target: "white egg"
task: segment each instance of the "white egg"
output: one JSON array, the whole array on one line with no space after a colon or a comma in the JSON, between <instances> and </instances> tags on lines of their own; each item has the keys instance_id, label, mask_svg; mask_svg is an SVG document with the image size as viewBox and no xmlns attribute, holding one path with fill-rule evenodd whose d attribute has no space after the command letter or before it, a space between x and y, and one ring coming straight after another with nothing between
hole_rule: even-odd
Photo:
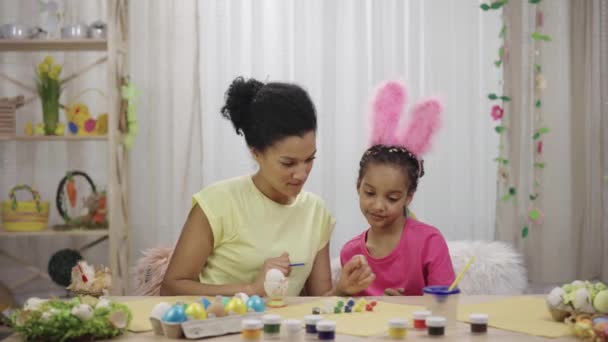
<instances>
[{"instance_id":1,"label":"white egg","mask_svg":"<svg viewBox=\"0 0 608 342\"><path fill-rule=\"evenodd\" d=\"M236 296L233 297L240 298L244 303L248 303L247 302L249 298L250 297L246 294L242 292L240 292L234 295Z\"/></svg>"},{"instance_id":2,"label":"white egg","mask_svg":"<svg viewBox=\"0 0 608 342\"><path fill-rule=\"evenodd\" d=\"M128 321L127 315L122 311L116 311L111 314L107 317L109 321L115 328L122 329L126 328Z\"/></svg>"},{"instance_id":3,"label":"white egg","mask_svg":"<svg viewBox=\"0 0 608 342\"><path fill-rule=\"evenodd\" d=\"M99 300L95 307L98 308L109 308L111 303L111 301L105 298L103 298Z\"/></svg>"},{"instance_id":4,"label":"white egg","mask_svg":"<svg viewBox=\"0 0 608 342\"><path fill-rule=\"evenodd\" d=\"M155 318L159 320L162 320L163 315L171 308L170 304L166 302L162 302L157 304L156 304L151 312L150 317Z\"/></svg>"},{"instance_id":5,"label":"white egg","mask_svg":"<svg viewBox=\"0 0 608 342\"><path fill-rule=\"evenodd\" d=\"M27 300L24 306L24 310L29 311L34 311L39 309L41 305L47 302L48 300L41 299L36 297L32 297Z\"/></svg>"},{"instance_id":6,"label":"white egg","mask_svg":"<svg viewBox=\"0 0 608 342\"><path fill-rule=\"evenodd\" d=\"M80 304L72 308L71 313L75 316L79 318L80 320L85 321L91 319L93 316L93 309L90 305L84 304Z\"/></svg>"},{"instance_id":7,"label":"white egg","mask_svg":"<svg viewBox=\"0 0 608 342\"><path fill-rule=\"evenodd\" d=\"M274 268L267 271L269 272L266 273L265 280L267 282L279 282L286 278L285 277L283 273L279 270Z\"/></svg>"}]
</instances>

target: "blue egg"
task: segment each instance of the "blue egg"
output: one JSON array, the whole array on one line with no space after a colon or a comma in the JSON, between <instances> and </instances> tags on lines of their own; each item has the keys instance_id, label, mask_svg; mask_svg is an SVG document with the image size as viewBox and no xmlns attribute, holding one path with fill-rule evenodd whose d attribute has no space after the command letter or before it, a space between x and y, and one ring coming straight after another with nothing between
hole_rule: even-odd
<instances>
[{"instance_id":1,"label":"blue egg","mask_svg":"<svg viewBox=\"0 0 608 342\"><path fill-rule=\"evenodd\" d=\"M78 126L73 122L69 122L68 126L69 130L72 134L76 134L78 131Z\"/></svg>"},{"instance_id":2,"label":"blue egg","mask_svg":"<svg viewBox=\"0 0 608 342\"><path fill-rule=\"evenodd\" d=\"M184 305L180 303L173 305L163 316L161 320L165 322L176 323L186 322L187 318Z\"/></svg>"},{"instance_id":3,"label":"blue egg","mask_svg":"<svg viewBox=\"0 0 608 342\"><path fill-rule=\"evenodd\" d=\"M211 304L211 302L206 298L201 298L200 302L203 306L205 309L206 311L208 308Z\"/></svg>"},{"instance_id":4,"label":"blue egg","mask_svg":"<svg viewBox=\"0 0 608 342\"><path fill-rule=\"evenodd\" d=\"M263 299L257 295L253 295L248 299L247 304L248 309L252 310L256 312L264 312L265 310L265 304Z\"/></svg>"}]
</instances>

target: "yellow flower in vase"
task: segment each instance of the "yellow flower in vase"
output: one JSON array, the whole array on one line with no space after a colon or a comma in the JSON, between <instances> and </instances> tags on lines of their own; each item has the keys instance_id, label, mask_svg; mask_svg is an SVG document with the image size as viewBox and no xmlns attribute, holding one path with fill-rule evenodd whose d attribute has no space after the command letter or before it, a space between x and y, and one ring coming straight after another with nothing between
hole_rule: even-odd
<instances>
[{"instance_id":1,"label":"yellow flower in vase","mask_svg":"<svg viewBox=\"0 0 608 342\"><path fill-rule=\"evenodd\" d=\"M47 55L41 63L37 65L36 72L36 88L41 102L44 127L44 133L47 135L56 135L57 125L59 121L59 99L61 95L61 83L59 79L62 67L59 65L55 65L53 57Z\"/></svg>"},{"instance_id":2,"label":"yellow flower in vase","mask_svg":"<svg viewBox=\"0 0 608 342\"><path fill-rule=\"evenodd\" d=\"M49 65L45 63L40 63L38 66L38 72L41 76L49 72Z\"/></svg>"},{"instance_id":3,"label":"yellow flower in vase","mask_svg":"<svg viewBox=\"0 0 608 342\"><path fill-rule=\"evenodd\" d=\"M49 67L54 64L54 60L52 56L48 55L50 56L46 56L43 60L42 63L49 65Z\"/></svg>"},{"instance_id":4,"label":"yellow flower in vase","mask_svg":"<svg viewBox=\"0 0 608 342\"><path fill-rule=\"evenodd\" d=\"M62 70L62 69L61 65L56 64L58 65L53 65L49 72L49 77L54 80L58 80L60 74Z\"/></svg>"}]
</instances>

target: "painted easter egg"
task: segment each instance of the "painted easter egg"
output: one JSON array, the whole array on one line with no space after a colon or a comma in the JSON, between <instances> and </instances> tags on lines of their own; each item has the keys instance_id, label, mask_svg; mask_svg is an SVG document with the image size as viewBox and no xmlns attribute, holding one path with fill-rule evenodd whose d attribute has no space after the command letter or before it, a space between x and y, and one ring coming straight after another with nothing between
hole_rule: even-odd
<instances>
[{"instance_id":1,"label":"painted easter egg","mask_svg":"<svg viewBox=\"0 0 608 342\"><path fill-rule=\"evenodd\" d=\"M197 302L196 302L189 304L185 310L185 314L190 318L197 320L203 320L207 318L207 313L204 307L201 303Z\"/></svg>"},{"instance_id":2,"label":"painted easter egg","mask_svg":"<svg viewBox=\"0 0 608 342\"><path fill-rule=\"evenodd\" d=\"M94 119L89 119L85 121L84 125L84 129L85 131L90 133L94 131L96 127L96 120Z\"/></svg>"},{"instance_id":3,"label":"painted easter egg","mask_svg":"<svg viewBox=\"0 0 608 342\"><path fill-rule=\"evenodd\" d=\"M210 305L211 305L211 303L208 299L203 297L203 298L200 299L200 303L202 304L205 309L206 311Z\"/></svg>"},{"instance_id":4,"label":"painted easter egg","mask_svg":"<svg viewBox=\"0 0 608 342\"><path fill-rule=\"evenodd\" d=\"M260 296L256 295L252 295L248 300L247 303L247 307L248 307L250 311L260 312L264 312L265 310L265 304L263 300Z\"/></svg>"},{"instance_id":5,"label":"painted easter egg","mask_svg":"<svg viewBox=\"0 0 608 342\"><path fill-rule=\"evenodd\" d=\"M247 311L247 306L243 300L237 297L233 297L228 303L225 308L225 311L229 314L233 313L238 314L245 314Z\"/></svg>"},{"instance_id":6,"label":"painted easter egg","mask_svg":"<svg viewBox=\"0 0 608 342\"><path fill-rule=\"evenodd\" d=\"M74 134L78 133L78 127L75 122L70 122L69 121L68 126L70 133Z\"/></svg>"},{"instance_id":7,"label":"painted easter egg","mask_svg":"<svg viewBox=\"0 0 608 342\"><path fill-rule=\"evenodd\" d=\"M209 316L213 315L216 317L222 317L226 315L226 312L223 304L221 300L215 300L208 308L207 312Z\"/></svg>"},{"instance_id":8,"label":"painted easter egg","mask_svg":"<svg viewBox=\"0 0 608 342\"><path fill-rule=\"evenodd\" d=\"M163 315L162 320L162 321L167 322L174 323L178 323L185 322L187 319L185 312L184 304L178 303L174 305Z\"/></svg>"}]
</instances>

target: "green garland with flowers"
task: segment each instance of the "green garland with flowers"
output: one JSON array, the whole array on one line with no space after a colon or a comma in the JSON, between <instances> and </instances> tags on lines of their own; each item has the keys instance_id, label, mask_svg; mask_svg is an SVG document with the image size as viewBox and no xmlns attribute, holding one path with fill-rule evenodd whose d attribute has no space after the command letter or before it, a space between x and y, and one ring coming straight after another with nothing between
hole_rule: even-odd
<instances>
[{"instance_id":1,"label":"green garland with flowers","mask_svg":"<svg viewBox=\"0 0 608 342\"><path fill-rule=\"evenodd\" d=\"M116 337L124 333L132 319L132 314L127 306L104 299L99 299L87 296L74 298L70 300L53 299L43 300L36 298L30 298L23 308L14 312L11 318L11 322L14 330L27 340L34 341L66 341L104 339Z\"/></svg>"}]
</instances>

